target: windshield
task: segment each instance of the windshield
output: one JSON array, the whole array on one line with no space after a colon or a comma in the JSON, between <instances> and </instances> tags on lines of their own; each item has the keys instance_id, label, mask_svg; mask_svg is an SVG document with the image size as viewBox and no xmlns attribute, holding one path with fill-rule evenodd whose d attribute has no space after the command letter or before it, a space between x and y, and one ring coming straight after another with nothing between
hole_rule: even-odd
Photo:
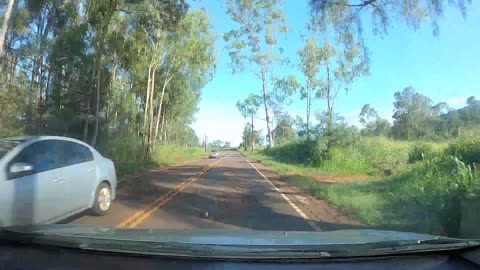
<instances>
[{"instance_id":1,"label":"windshield","mask_svg":"<svg viewBox=\"0 0 480 270\"><path fill-rule=\"evenodd\" d=\"M12 147L0 144L0 159L7 153L12 149Z\"/></svg>"},{"instance_id":2,"label":"windshield","mask_svg":"<svg viewBox=\"0 0 480 270\"><path fill-rule=\"evenodd\" d=\"M480 239L480 164L480 56L475 52L479 47L480 3L476 1L340 1L308 0L195 1L185 0L91 1L34 1L0 1L0 138L25 138L0 140L0 226L43 224L61 224L130 229L140 240L146 229L168 230L172 232L218 230L255 230L287 233L331 231L345 238L344 230L369 230L368 237L381 243L382 236L374 239L372 231L395 231L428 240L431 235L463 239ZM388 235L388 241L402 240L401 233ZM18 154L5 156L11 149L18 149ZM31 139L33 144L19 144Z\"/></svg>"},{"instance_id":3,"label":"windshield","mask_svg":"<svg viewBox=\"0 0 480 270\"><path fill-rule=\"evenodd\" d=\"M25 140L11 139L3 139L5 140L0 140L0 160L5 155L11 150L24 141Z\"/></svg>"}]
</instances>

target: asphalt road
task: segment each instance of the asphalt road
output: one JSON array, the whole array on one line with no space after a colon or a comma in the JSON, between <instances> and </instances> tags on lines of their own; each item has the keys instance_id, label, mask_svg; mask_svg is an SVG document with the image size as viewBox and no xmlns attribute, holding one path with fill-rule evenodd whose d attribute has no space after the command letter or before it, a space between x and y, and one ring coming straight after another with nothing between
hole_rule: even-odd
<instances>
[{"instance_id":1,"label":"asphalt road","mask_svg":"<svg viewBox=\"0 0 480 270\"><path fill-rule=\"evenodd\" d=\"M220 159L205 159L178 166L152 170L145 174L120 182L117 192L117 199L113 202L112 207L107 215L99 217L84 215L77 216L66 222L74 224L88 224L126 228L185 229L244 229L267 230L308 231L318 229L296 205L288 194L284 194L267 179L263 177L257 169L237 152L224 153Z\"/></svg>"}]
</instances>

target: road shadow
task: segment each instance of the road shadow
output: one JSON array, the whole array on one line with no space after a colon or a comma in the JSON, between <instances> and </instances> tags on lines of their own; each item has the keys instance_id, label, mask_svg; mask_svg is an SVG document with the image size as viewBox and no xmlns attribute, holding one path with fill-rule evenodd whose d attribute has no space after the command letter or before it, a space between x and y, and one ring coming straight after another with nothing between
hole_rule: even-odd
<instances>
[{"instance_id":1,"label":"road shadow","mask_svg":"<svg viewBox=\"0 0 480 270\"><path fill-rule=\"evenodd\" d=\"M150 205L156 200L162 196L173 190L176 186L205 168L203 164L198 165L192 165L175 167L163 168L160 170L153 170L134 178L123 181L119 181L116 193L116 199L113 201L112 208L108 214L103 217L98 217L104 219L109 217L111 211L117 211L114 209L116 205L123 205L128 207L134 211L139 211ZM89 210L87 210L67 218L56 223L62 224L73 223L82 219L82 218L91 216ZM86 221L94 223L95 219L86 219Z\"/></svg>"},{"instance_id":2,"label":"road shadow","mask_svg":"<svg viewBox=\"0 0 480 270\"><path fill-rule=\"evenodd\" d=\"M208 172L197 179L170 201L163 206L161 211L157 211L151 218L151 222L147 221L143 227L152 228L174 229L183 228L208 229L244 229L286 231L310 231L314 230L310 224L298 214L292 206L266 181L247 163L239 157L233 161L223 162L217 167L211 168ZM166 219L171 222L161 222ZM154 223L157 219L160 223Z\"/></svg>"}]
</instances>

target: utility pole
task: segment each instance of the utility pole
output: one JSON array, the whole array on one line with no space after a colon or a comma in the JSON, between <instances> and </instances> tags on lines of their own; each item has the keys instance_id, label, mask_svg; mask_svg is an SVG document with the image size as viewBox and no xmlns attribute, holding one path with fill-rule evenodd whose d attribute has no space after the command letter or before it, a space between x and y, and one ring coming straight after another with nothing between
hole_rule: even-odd
<instances>
[{"instance_id":1,"label":"utility pole","mask_svg":"<svg viewBox=\"0 0 480 270\"><path fill-rule=\"evenodd\" d=\"M206 134L205 133L204 147L206 153L207 151L207 142L208 138Z\"/></svg>"}]
</instances>

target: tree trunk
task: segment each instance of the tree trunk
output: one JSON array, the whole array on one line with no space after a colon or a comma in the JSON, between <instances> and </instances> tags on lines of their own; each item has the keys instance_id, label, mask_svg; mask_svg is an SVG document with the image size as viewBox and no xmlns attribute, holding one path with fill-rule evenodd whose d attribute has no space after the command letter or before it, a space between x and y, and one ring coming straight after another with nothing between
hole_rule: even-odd
<instances>
[{"instance_id":1,"label":"tree trunk","mask_svg":"<svg viewBox=\"0 0 480 270\"><path fill-rule=\"evenodd\" d=\"M47 66L47 62L45 48L47 47L45 43L47 42L45 42L48 37L49 31L53 22L52 18L51 20L52 15L52 11L49 8L49 12L46 18L47 22L45 26L41 32L40 42L40 46L39 50L40 54L39 59L39 66L40 64L39 71L39 106L45 105L45 101L43 98L43 93L42 89L43 83L43 79L45 71L45 67ZM41 111L39 119L41 124L41 120L43 116L43 111ZM48 73L50 73L50 70L48 70Z\"/></svg>"},{"instance_id":2,"label":"tree trunk","mask_svg":"<svg viewBox=\"0 0 480 270\"><path fill-rule=\"evenodd\" d=\"M0 56L4 55L3 54L3 50L5 38L7 32L9 20L14 3L14 0L9 0L5 13L3 21L2 30L0 33Z\"/></svg>"},{"instance_id":3,"label":"tree trunk","mask_svg":"<svg viewBox=\"0 0 480 270\"><path fill-rule=\"evenodd\" d=\"M267 127L268 136L269 140L269 144L270 146L274 146L274 139L273 137L271 123L268 108L267 92L268 92L266 79L266 73L265 68L263 65L262 67L261 73L262 85L263 98Z\"/></svg>"},{"instance_id":4,"label":"tree trunk","mask_svg":"<svg viewBox=\"0 0 480 270\"><path fill-rule=\"evenodd\" d=\"M167 131L168 125L168 121L169 120L165 119L165 124L164 137L164 141L166 145L168 142Z\"/></svg>"},{"instance_id":5,"label":"tree trunk","mask_svg":"<svg viewBox=\"0 0 480 270\"><path fill-rule=\"evenodd\" d=\"M309 126L310 121L311 103L311 89L307 89L307 102L306 119L306 138L308 142L310 139L309 132L310 134L310 124Z\"/></svg>"},{"instance_id":6,"label":"tree trunk","mask_svg":"<svg viewBox=\"0 0 480 270\"><path fill-rule=\"evenodd\" d=\"M9 90L10 90L10 86L14 84L15 80L16 72L18 57L15 55L12 56L13 59L11 67L10 75L10 79L9 82L10 82L9 86Z\"/></svg>"},{"instance_id":7,"label":"tree trunk","mask_svg":"<svg viewBox=\"0 0 480 270\"><path fill-rule=\"evenodd\" d=\"M144 118L143 129L145 130L145 134L146 132L147 118L149 106L150 94L150 87L151 73L152 65L149 65L148 71L146 95L144 110Z\"/></svg>"},{"instance_id":8,"label":"tree trunk","mask_svg":"<svg viewBox=\"0 0 480 270\"><path fill-rule=\"evenodd\" d=\"M100 56L101 57L97 60L99 61L97 74L96 81L96 105L95 109L96 113L94 130L92 138L90 145L93 147L96 145L97 138L99 126L99 120L100 100L100 91L101 73L101 69L102 57Z\"/></svg>"},{"instance_id":9,"label":"tree trunk","mask_svg":"<svg viewBox=\"0 0 480 270\"><path fill-rule=\"evenodd\" d=\"M163 142L164 138L164 134L163 136L165 121L165 112L163 112L162 115L162 121L160 131L161 135L161 139Z\"/></svg>"},{"instance_id":10,"label":"tree trunk","mask_svg":"<svg viewBox=\"0 0 480 270\"><path fill-rule=\"evenodd\" d=\"M328 63L326 67L327 69L327 112L328 116L327 129L327 151L329 151L333 144L333 137L332 139L333 133L333 102L331 94L330 72L330 71Z\"/></svg>"},{"instance_id":11,"label":"tree trunk","mask_svg":"<svg viewBox=\"0 0 480 270\"><path fill-rule=\"evenodd\" d=\"M83 134L83 142L88 143L89 122L90 111L91 107L91 96L93 88L96 72L95 70L92 70L91 83L91 87L89 90L87 104L87 113L85 121L84 129Z\"/></svg>"},{"instance_id":12,"label":"tree trunk","mask_svg":"<svg viewBox=\"0 0 480 270\"><path fill-rule=\"evenodd\" d=\"M156 65L153 65L152 69L151 70L150 91L149 109L148 112L148 127L146 139L146 153L145 158L148 159L151 157L153 143L152 145L153 140L152 136L153 131L154 111L153 105L154 95L155 79Z\"/></svg>"},{"instance_id":13,"label":"tree trunk","mask_svg":"<svg viewBox=\"0 0 480 270\"><path fill-rule=\"evenodd\" d=\"M149 114L149 119L150 117L149 124L149 144L151 148L153 145L153 133L154 115L154 95L155 85L156 65L154 65L152 69L151 82L151 87L150 85L151 93L150 97Z\"/></svg>"},{"instance_id":14,"label":"tree trunk","mask_svg":"<svg viewBox=\"0 0 480 270\"><path fill-rule=\"evenodd\" d=\"M167 84L169 83L171 77L166 79L163 85L161 94L160 98L160 102L158 108L156 125L155 130L154 138L153 142L155 143L158 135L159 124L160 122L160 118L164 96Z\"/></svg>"},{"instance_id":15,"label":"tree trunk","mask_svg":"<svg viewBox=\"0 0 480 270\"><path fill-rule=\"evenodd\" d=\"M251 140L250 138L251 142L251 150L253 153L254 147L254 121L253 123L254 119L254 115L252 112L251 117Z\"/></svg>"}]
</instances>

